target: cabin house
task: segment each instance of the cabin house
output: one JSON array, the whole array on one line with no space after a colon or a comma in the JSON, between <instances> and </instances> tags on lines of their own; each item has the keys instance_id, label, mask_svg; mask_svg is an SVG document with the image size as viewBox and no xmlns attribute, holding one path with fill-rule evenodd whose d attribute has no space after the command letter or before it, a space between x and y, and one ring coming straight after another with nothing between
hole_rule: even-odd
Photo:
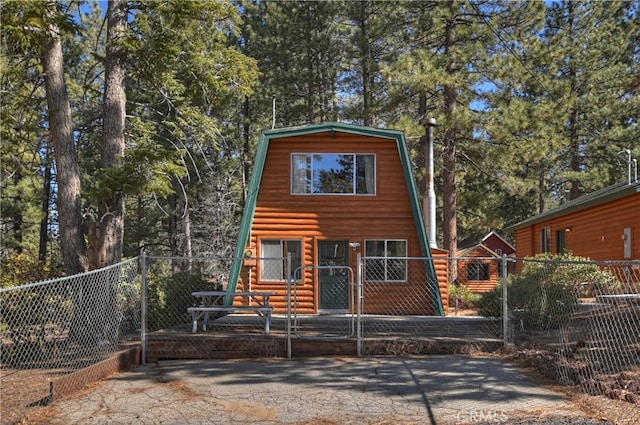
<instances>
[{"instance_id":1,"label":"cabin house","mask_svg":"<svg viewBox=\"0 0 640 425\"><path fill-rule=\"evenodd\" d=\"M632 182L613 185L582 196L550 211L532 217L505 229L515 231L516 249L516 257L526 257L544 253L562 253L567 252L596 261L627 261L640 259L640 182Z\"/></svg>"},{"instance_id":2,"label":"cabin house","mask_svg":"<svg viewBox=\"0 0 640 425\"><path fill-rule=\"evenodd\" d=\"M335 123L325 123L293 128L276 129L263 132L260 138L236 246L236 258L245 258L233 264L228 285L230 290L270 291L278 294L270 299L276 313L286 313L286 271L280 258L291 255L291 272L295 281L296 307L301 314L317 314L327 311L354 311L354 301L348 291L349 281L354 279L358 253L364 258L363 275L364 313L443 315L447 291L446 284L439 284L428 241L405 138L403 132ZM420 261L409 261L408 257L430 257ZM344 267L325 271L321 266Z\"/></svg>"},{"instance_id":3,"label":"cabin house","mask_svg":"<svg viewBox=\"0 0 640 425\"><path fill-rule=\"evenodd\" d=\"M469 241L462 241L455 256L460 259L456 261L458 273L458 283L463 285L473 292L478 293L489 292L493 290L500 281L502 277L502 255L511 256L515 254L515 248L508 242L495 232L492 231L479 241L474 243Z\"/></svg>"}]
</instances>

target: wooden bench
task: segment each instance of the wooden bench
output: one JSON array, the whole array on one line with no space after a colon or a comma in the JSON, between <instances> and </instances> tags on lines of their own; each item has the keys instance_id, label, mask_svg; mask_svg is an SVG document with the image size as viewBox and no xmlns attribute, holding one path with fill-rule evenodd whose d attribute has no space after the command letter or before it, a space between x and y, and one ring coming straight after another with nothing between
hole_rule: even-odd
<instances>
[{"instance_id":1,"label":"wooden bench","mask_svg":"<svg viewBox=\"0 0 640 425\"><path fill-rule=\"evenodd\" d=\"M269 334L271 325L271 314L274 308L269 305L269 297L276 294L272 292L237 292L215 291L202 291L192 293L192 295L202 299L202 304L199 306L190 307L186 310L191 314L193 324L192 329L192 333L197 332L197 324L198 320L203 319L203 331L206 331L208 325L210 313L220 312L231 314L229 313L248 311L254 312L264 319L265 323L265 332ZM249 305L233 305L233 299L237 297L244 297L249 298ZM215 304L216 300L222 299L223 301L231 297L230 303L220 304ZM256 305L250 305L251 301L255 301Z\"/></svg>"}]
</instances>

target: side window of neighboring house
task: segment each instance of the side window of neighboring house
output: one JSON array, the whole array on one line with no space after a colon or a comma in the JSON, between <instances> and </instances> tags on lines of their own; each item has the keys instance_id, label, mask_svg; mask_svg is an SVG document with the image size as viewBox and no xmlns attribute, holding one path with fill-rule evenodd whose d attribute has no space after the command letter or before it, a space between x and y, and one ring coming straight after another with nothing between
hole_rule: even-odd
<instances>
[{"instance_id":1,"label":"side window of neighboring house","mask_svg":"<svg viewBox=\"0 0 640 425\"><path fill-rule=\"evenodd\" d=\"M566 233L564 229L556 232L556 249L558 254L561 254L565 252L566 248Z\"/></svg>"},{"instance_id":2,"label":"side window of neighboring house","mask_svg":"<svg viewBox=\"0 0 640 425\"><path fill-rule=\"evenodd\" d=\"M543 253L551 252L551 228L549 227L543 227L540 231L540 252Z\"/></svg>"},{"instance_id":3,"label":"side window of neighboring house","mask_svg":"<svg viewBox=\"0 0 640 425\"><path fill-rule=\"evenodd\" d=\"M259 256L262 258L260 266L260 280L265 281L286 281L286 261L284 260L290 252L292 261L291 268L292 275L302 264L302 241L293 239L262 239L260 242L261 251Z\"/></svg>"},{"instance_id":4,"label":"side window of neighboring house","mask_svg":"<svg viewBox=\"0 0 640 425\"><path fill-rule=\"evenodd\" d=\"M380 240L365 240L365 281L394 282L407 282L407 240L392 240L382 239Z\"/></svg>"},{"instance_id":5,"label":"side window of neighboring house","mask_svg":"<svg viewBox=\"0 0 640 425\"><path fill-rule=\"evenodd\" d=\"M632 246L632 229L631 227L627 227L623 229L623 245L624 257L625 259L629 259L633 257Z\"/></svg>"},{"instance_id":6,"label":"side window of neighboring house","mask_svg":"<svg viewBox=\"0 0 640 425\"><path fill-rule=\"evenodd\" d=\"M467 264L467 280L472 281L489 280L489 264L480 262L473 262Z\"/></svg>"}]
</instances>

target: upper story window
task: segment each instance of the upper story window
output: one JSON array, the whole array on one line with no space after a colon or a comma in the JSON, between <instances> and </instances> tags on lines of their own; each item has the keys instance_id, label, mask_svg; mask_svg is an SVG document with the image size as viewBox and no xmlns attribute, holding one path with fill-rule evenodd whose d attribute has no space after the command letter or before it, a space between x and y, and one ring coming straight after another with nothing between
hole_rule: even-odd
<instances>
[{"instance_id":1,"label":"upper story window","mask_svg":"<svg viewBox=\"0 0 640 425\"><path fill-rule=\"evenodd\" d=\"M294 153L291 157L291 194L335 194L358 195L376 195L375 154L325 153Z\"/></svg>"}]
</instances>

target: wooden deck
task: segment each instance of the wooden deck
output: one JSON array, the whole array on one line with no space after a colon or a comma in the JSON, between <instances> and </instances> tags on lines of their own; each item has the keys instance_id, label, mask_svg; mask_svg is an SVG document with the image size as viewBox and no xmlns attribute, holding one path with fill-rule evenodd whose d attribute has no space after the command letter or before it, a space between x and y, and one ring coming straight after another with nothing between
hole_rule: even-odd
<instances>
[{"instance_id":1,"label":"wooden deck","mask_svg":"<svg viewBox=\"0 0 640 425\"><path fill-rule=\"evenodd\" d=\"M457 317L388 316L362 316L362 355L400 355L446 353L490 352L502 347L500 323L497 319ZM287 322L284 316L274 316L270 334L265 334L262 319L251 315L231 315L213 321L207 331L191 332L191 326L188 322L181 326L147 334L147 362L169 359L261 358L270 357L287 357ZM303 316L292 322L292 357L318 356L357 355L357 334L355 318L344 316Z\"/></svg>"}]
</instances>

